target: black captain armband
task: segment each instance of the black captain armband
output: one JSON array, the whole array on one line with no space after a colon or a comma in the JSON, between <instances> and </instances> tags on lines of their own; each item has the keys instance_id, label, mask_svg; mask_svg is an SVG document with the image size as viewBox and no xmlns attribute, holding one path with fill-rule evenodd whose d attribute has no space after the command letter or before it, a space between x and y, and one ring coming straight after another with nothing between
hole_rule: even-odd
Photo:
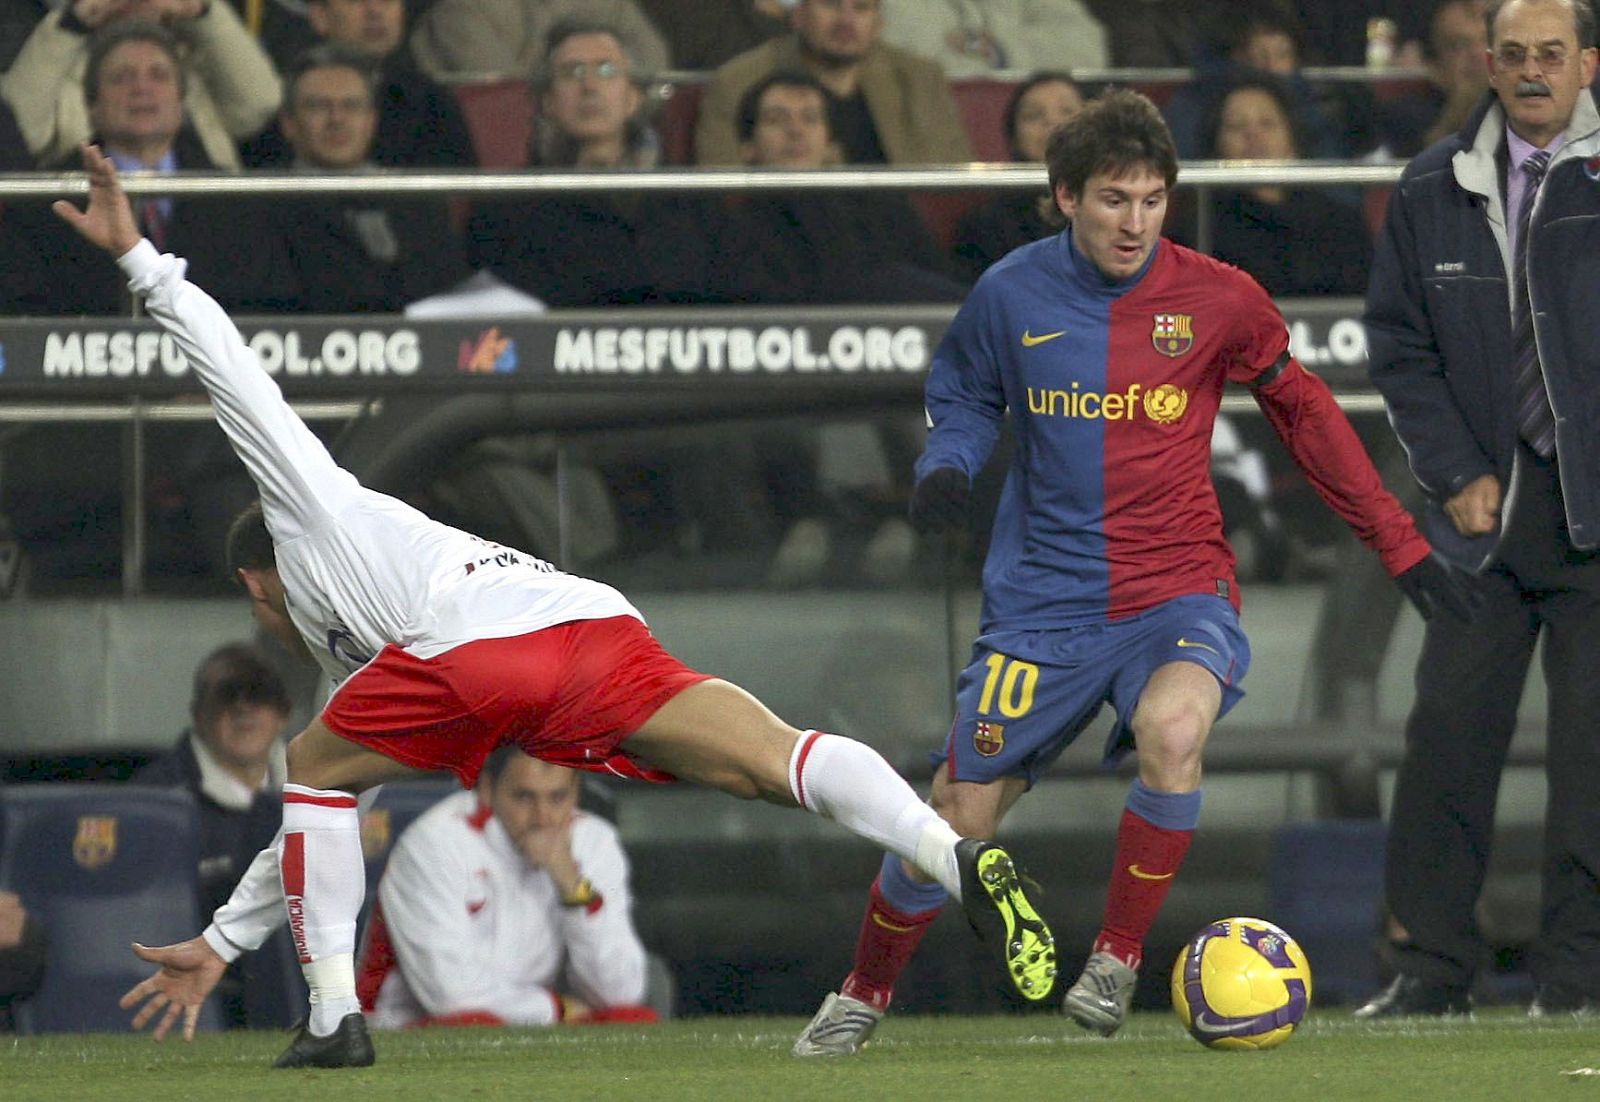
<instances>
[{"instance_id":1,"label":"black captain armband","mask_svg":"<svg viewBox=\"0 0 1600 1102\"><path fill-rule=\"evenodd\" d=\"M1280 377L1293 361L1292 353L1286 349L1270 366L1253 379L1243 384L1249 388L1258 389L1268 385Z\"/></svg>"}]
</instances>

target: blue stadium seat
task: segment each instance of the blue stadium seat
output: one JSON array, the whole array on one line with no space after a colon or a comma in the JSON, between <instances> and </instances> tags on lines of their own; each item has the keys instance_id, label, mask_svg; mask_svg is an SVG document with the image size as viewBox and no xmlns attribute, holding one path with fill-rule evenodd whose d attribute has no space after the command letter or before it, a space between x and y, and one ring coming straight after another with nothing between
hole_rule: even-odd
<instances>
[{"instance_id":1,"label":"blue stadium seat","mask_svg":"<svg viewBox=\"0 0 1600 1102\"><path fill-rule=\"evenodd\" d=\"M18 893L29 912L41 921L50 937L46 976L41 992L16 1007L17 1028L24 1032L127 1031L130 1015L116 1006L121 994L152 972L128 950L132 940L156 946L191 938L200 928L197 876L199 815L191 795L183 791L134 785L38 784L0 789L0 887ZM209 1003L201 1017L200 1028L219 1029L221 1017Z\"/></svg>"},{"instance_id":2,"label":"blue stadium seat","mask_svg":"<svg viewBox=\"0 0 1600 1102\"><path fill-rule=\"evenodd\" d=\"M1280 827L1274 832L1268 919L1280 925L1300 943L1311 965L1316 1001L1325 1004L1355 1003L1368 997L1378 986L1376 946L1380 927L1386 832L1384 821L1375 818L1295 822Z\"/></svg>"}]
</instances>

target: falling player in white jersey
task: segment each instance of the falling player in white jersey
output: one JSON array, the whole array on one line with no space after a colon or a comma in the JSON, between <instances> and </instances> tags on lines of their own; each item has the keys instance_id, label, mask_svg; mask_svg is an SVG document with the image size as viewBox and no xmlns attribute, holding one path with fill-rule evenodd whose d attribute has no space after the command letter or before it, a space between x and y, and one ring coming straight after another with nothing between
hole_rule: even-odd
<instances>
[{"instance_id":1,"label":"falling player in white jersey","mask_svg":"<svg viewBox=\"0 0 1600 1102\"><path fill-rule=\"evenodd\" d=\"M1009 854L991 842L959 838L875 751L848 738L790 727L739 687L686 668L659 646L634 608L616 590L431 520L394 498L363 488L301 422L218 304L184 277L185 263L142 240L113 165L94 147L83 148L90 186L87 211L59 200L55 212L117 261L151 317L172 335L210 394L218 421L258 487L261 504L237 521L229 541L230 563L249 595L257 622L286 643L309 651L337 686L323 712L290 743L282 829L200 936L172 946L134 949L159 970L122 997L137 1029L153 1021L158 1040L178 1022L192 1039L201 1005L230 960L259 945L287 915L311 996L308 1021L274 1066L362 1066L373 1062L373 1050L357 1001L353 959L356 919L365 893L355 792L419 771L450 769L469 787L494 747L511 741L542 760L657 780L676 778L821 814L916 865L962 901L976 927L998 950L1017 990L1029 999L1047 998L1054 983L1054 940L1027 899Z\"/></svg>"}]
</instances>

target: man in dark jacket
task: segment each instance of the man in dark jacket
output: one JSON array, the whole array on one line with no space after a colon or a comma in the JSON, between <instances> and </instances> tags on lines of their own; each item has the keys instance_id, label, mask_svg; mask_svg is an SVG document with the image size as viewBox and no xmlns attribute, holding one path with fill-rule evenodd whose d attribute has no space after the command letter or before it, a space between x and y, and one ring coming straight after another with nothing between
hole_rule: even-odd
<instances>
[{"instance_id":1,"label":"man in dark jacket","mask_svg":"<svg viewBox=\"0 0 1600 1102\"><path fill-rule=\"evenodd\" d=\"M412 301L447 290L470 276L463 241L453 225L446 200L433 196L407 198L362 194L345 196L319 196L277 203L265 218L270 230L269 243L286 278L283 309L318 313L399 312ZM356 173L372 170L377 119L377 72L362 55L327 42L306 52L288 76L279 124L291 145L295 172Z\"/></svg>"},{"instance_id":2,"label":"man in dark jacket","mask_svg":"<svg viewBox=\"0 0 1600 1102\"><path fill-rule=\"evenodd\" d=\"M1596 73L1595 18L1590 0L1497 0L1488 7L1488 56L1493 94L1459 133L1429 148L1407 167L1395 194L1378 248L1367 304L1370 369L1427 499L1426 533L1436 548L1478 572L1486 606L1471 626L1446 615L1427 624L1391 821L1386 886L1389 906L1403 934L1395 945L1399 977L1357 1015L1464 1013L1473 973L1485 951L1473 917L1489 854L1499 779L1535 645L1544 636L1544 673L1549 690L1548 793L1540 932L1531 963L1538 991L1530 1014L1585 1009L1600 1000L1600 761L1593 724L1600 711L1600 650L1593 645L1600 606L1600 353L1591 318L1600 294L1600 120L1588 86Z\"/></svg>"},{"instance_id":3,"label":"man in dark jacket","mask_svg":"<svg viewBox=\"0 0 1600 1102\"><path fill-rule=\"evenodd\" d=\"M200 809L201 834L199 876L201 911L207 914L226 901L234 884L259 851L272 842L281 820L280 790L286 773L283 735L291 710L287 689L275 669L249 644L225 644L207 656L196 669L191 706L192 727L182 735L172 752L137 772L135 783L183 787L194 793ZM249 966L254 956L235 962L220 988L225 1019L231 1028L265 1024L250 1020L246 993L251 981Z\"/></svg>"}]
</instances>

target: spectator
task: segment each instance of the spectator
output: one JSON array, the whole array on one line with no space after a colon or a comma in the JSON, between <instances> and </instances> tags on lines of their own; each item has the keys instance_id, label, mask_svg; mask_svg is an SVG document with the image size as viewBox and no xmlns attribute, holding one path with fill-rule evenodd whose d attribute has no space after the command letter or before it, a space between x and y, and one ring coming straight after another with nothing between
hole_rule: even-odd
<instances>
[{"instance_id":1,"label":"spectator","mask_svg":"<svg viewBox=\"0 0 1600 1102\"><path fill-rule=\"evenodd\" d=\"M1600 605L1600 497L1596 497L1595 381L1589 369L1600 255L1593 222L1600 115L1589 87L1597 71L1596 17L1590 0L1496 0L1485 19L1493 92L1464 127L1409 162L1394 193L1377 252L1365 311L1370 373L1425 496L1424 523L1436 546L1477 573L1485 607L1473 623L1438 616L1426 626L1391 812L1385 874L1386 900L1405 938L1396 947L1393 983L1356 1012L1359 1018L1466 1013L1473 979L1487 952L1475 915L1494 840L1497 793L1537 645L1547 686L1547 782L1539 927L1529 960L1537 989L1531 1016L1600 1007L1600 809L1593 720L1600 702L1600 655L1589 642Z\"/></svg>"},{"instance_id":2,"label":"spectator","mask_svg":"<svg viewBox=\"0 0 1600 1102\"><path fill-rule=\"evenodd\" d=\"M85 60L82 89L87 105L88 130L83 136L102 145L108 157L126 169L156 172L218 168L185 118L187 76L175 37L157 24L122 20L95 33ZM44 206L32 203L7 209L4 227L4 267L27 274L12 291L22 312L45 314L110 314L128 311L129 301L122 276L107 271L94 252ZM243 308L273 302L279 297L270 265L242 265L237 260L256 243L251 211L221 198L147 198L135 205L146 234L163 248L184 253L193 272L209 278L224 301Z\"/></svg>"},{"instance_id":3,"label":"spectator","mask_svg":"<svg viewBox=\"0 0 1600 1102\"><path fill-rule=\"evenodd\" d=\"M335 197L321 196L275 204L268 216L275 245L282 247L290 288L287 308L314 313L398 313L409 303L459 284L471 274L446 201L439 197L395 198L359 194ZM329 41L307 51L288 79L279 127L290 143L295 171L354 173L371 169L378 114L378 73L364 56Z\"/></svg>"},{"instance_id":4,"label":"spectator","mask_svg":"<svg viewBox=\"0 0 1600 1102\"><path fill-rule=\"evenodd\" d=\"M286 71L300 55L318 40L308 21L306 0L227 0L240 16L250 34L256 38L280 72Z\"/></svg>"},{"instance_id":5,"label":"spectator","mask_svg":"<svg viewBox=\"0 0 1600 1102\"><path fill-rule=\"evenodd\" d=\"M790 31L789 15L794 0L638 0L639 6L665 37L672 69L697 71L714 69L739 54Z\"/></svg>"},{"instance_id":6,"label":"spectator","mask_svg":"<svg viewBox=\"0 0 1600 1102\"><path fill-rule=\"evenodd\" d=\"M760 79L780 70L804 70L815 76L827 90L832 131L845 163L940 163L970 160L968 140L942 70L930 60L882 43L880 0L799 0L793 15L794 33L749 50L716 69L704 93L697 121L695 140L696 160L703 165L739 162L738 107L745 92Z\"/></svg>"},{"instance_id":7,"label":"spectator","mask_svg":"<svg viewBox=\"0 0 1600 1102\"><path fill-rule=\"evenodd\" d=\"M1489 72L1484 60L1488 49L1483 13L1485 0L1443 0L1433 12L1425 52L1430 82L1426 89L1381 105L1378 118L1380 157L1406 159L1460 129L1489 89Z\"/></svg>"},{"instance_id":8,"label":"spectator","mask_svg":"<svg viewBox=\"0 0 1600 1102\"><path fill-rule=\"evenodd\" d=\"M1003 193L966 213L958 224L953 252L956 263L969 280L974 280L991 264L1019 246L1060 231L1062 223L1048 188L1035 192ZM1065 72L1049 71L1038 73L1017 87L1005 110L1003 122L1012 161L1043 165L1047 143L1052 132L1081 109L1086 99L1077 83Z\"/></svg>"},{"instance_id":9,"label":"spectator","mask_svg":"<svg viewBox=\"0 0 1600 1102\"><path fill-rule=\"evenodd\" d=\"M733 208L726 239L717 251L724 268L718 283L732 301L770 303L839 303L958 302L965 290L949 273L937 243L904 197L882 192L809 191L790 194L761 192ZM741 160L754 167L817 170L838 163L839 152L830 127L826 89L805 71L777 72L755 83L741 99L738 115Z\"/></svg>"},{"instance_id":10,"label":"spectator","mask_svg":"<svg viewBox=\"0 0 1600 1102\"><path fill-rule=\"evenodd\" d=\"M396 841L381 882L359 971L358 989L363 1009L379 1029L428 1024L549 1025L588 1019L600 1012L644 1003L647 955L633 926L628 862L612 824L579 809L580 774L536 759L508 744L489 756L474 792L455 792L419 818Z\"/></svg>"},{"instance_id":11,"label":"spectator","mask_svg":"<svg viewBox=\"0 0 1600 1102\"><path fill-rule=\"evenodd\" d=\"M43 927L29 915L18 896L14 892L0 891L0 1032L10 1032L14 1027L12 1004L35 993L42 984L47 955L47 940Z\"/></svg>"},{"instance_id":12,"label":"spectator","mask_svg":"<svg viewBox=\"0 0 1600 1102\"><path fill-rule=\"evenodd\" d=\"M195 671L190 708L191 725L169 753L139 770L132 779L137 783L182 787L195 795L200 809L199 887L202 912L210 912L226 901L234 884L259 851L272 842L281 821L280 791L286 775L283 737L292 707L283 680L253 646L232 642L206 655ZM264 1025L250 1020L245 993L253 979L244 958L232 964L219 990L224 1019L231 1029Z\"/></svg>"},{"instance_id":13,"label":"spectator","mask_svg":"<svg viewBox=\"0 0 1600 1102\"><path fill-rule=\"evenodd\" d=\"M1131 68L1189 68L1206 52L1205 44L1211 36L1217 8L1216 0L1088 0L1090 9L1107 33L1112 66Z\"/></svg>"},{"instance_id":14,"label":"spectator","mask_svg":"<svg viewBox=\"0 0 1600 1102\"><path fill-rule=\"evenodd\" d=\"M25 42L42 20L56 5L47 0L0 0L0 74L10 68Z\"/></svg>"},{"instance_id":15,"label":"spectator","mask_svg":"<svg viewBox=\"0 0 1600 1102\"><path fill-rule=\"evenodd\" d=\"M417 68L405 46L405 0L306 0L306 17L321 42L333 43L364 56L379 69L377 131L371 158L376 164L391 167L473 167L477 160L460 107L451 93ZM258 136L245 147L245 161L254 167L284 167L292 157L283 133L274 126Z\"/></svg>"},{"instance_id":16,"label":"spectator","mask_svg":"<svg viewBox=\"0 0 1600 1102\"><path fill-rule=\"evenodd\" d=\"M1065 69L1103 69L1108 63L1107 33L1081 0L993 0L953 3L943 0L883 0L883 42L938 61L950 79L990 75L997 70L1030 71L1049 67Z\"/></svg>"},{"instance_id":17,"label":"spectator","mask_svg":"<svg viewBox=\"0 0 1600 1102\"><path fill-rule=\"evenodd\" d=\"M648 197L590 192L522 198L485 206L472 221L471 239L476 267L487 267L553 307L695 300L705 295L710 259L707 225L714 212L708 201L692 196ZM560 24L550 33L549 50L535 77L540 103L530 160L535 167L554 169L647 169L657 166L660 143L644 112L646 98L629 43L617 29L598 22L574 22Z\"/></svg>"},{"instance_id":18,"label":"spectator","mask_svg":"<svg viewBox=\"0 0 1600 1102\"><path fill-rule=\"evenodd\" d=\"M1274 185L1213 192L1211 254L1250 273L1273 296L1363 294L1371 255L1371 236L1358 210L1329 198L1324 190ZM1296 160L1301 154L1289 93L1282 83L1266 76L1240 78L1222 97L1208 126L1207 157L1224 161Z\"/></svg>"},{"instance_id":19,"label":"spectator","mask_svg":"<svg viewBox=\"0 0 1600 1102\"><path fill-rule=\"evenodd\" d=\"M437 79L462 81L525 76L534 73L547 54L551 32L562 23L580 20L610 27L629 45L636 73L642 84L673 66L664 38L634 0L438 0L418 21L411 39L412 52L423 69ZM702 10L695 18L709 18Z\"/></svg>"},{"instance_id":20,"label":"spectator","mask_svg":"<svg viewBox=\"0 0 1600 1102\"><path fill-rule=\"evenodd\" d=\"M1289 19L1269 11L1244 8L1217 23L1222 56L1214 58L1204 53L1195 59L1195 80L1172 95L1162 110L1173 132L1181 159L1203 157L1206 146L1206 126L1223 94L1242 76L1267 73L1284 81L1305 136L1304 155L1316 159L1348 159L1361 142L1362 119L1371 107L1355 101L1325 100L1300 72L1301 56L1297 26Z\"/></svg>"},{"instance_id":21,"label":"spectator","mask_svg":"<svg viewBox=\"0 0 1600 1102\"><path fill-rule=\"evenodd\" d=\"M0 94L11 103L29 148L39 165L53 166L68 157L98 128L92 113L97 91L88 86L94 32L136 19L164 25L173 37L173 51L188 74L182 105L210 167L240 168L236 142L259 131L279 105L279 82L272 64L227 4L192 0L75 0L43 18L0 83Z\"/></svg>"}]
</instances>

